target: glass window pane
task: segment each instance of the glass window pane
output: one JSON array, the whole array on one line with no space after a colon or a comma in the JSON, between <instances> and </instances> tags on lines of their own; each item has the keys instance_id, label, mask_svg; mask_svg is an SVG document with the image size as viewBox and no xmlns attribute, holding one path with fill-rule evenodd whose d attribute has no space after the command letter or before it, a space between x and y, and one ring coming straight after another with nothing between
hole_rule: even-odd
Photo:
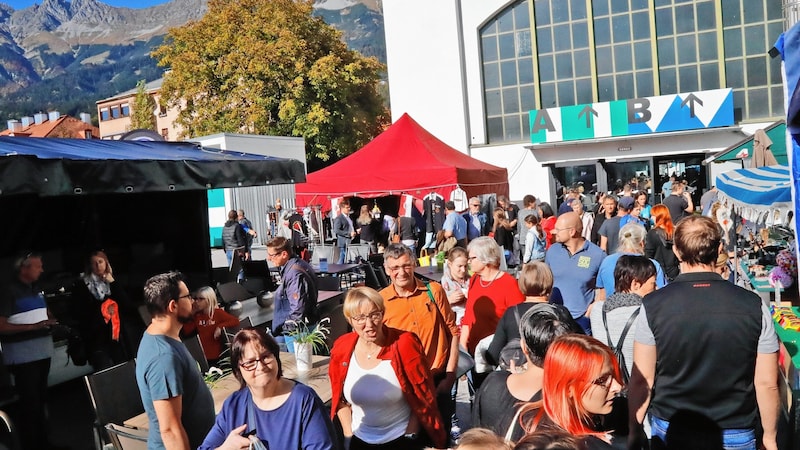
<instances>
[{"instance_id":1,"label":"glass window pane","mask_svg":"<svg viewBox=\"0 0 800 450\"><path fill-rule=\"evenodd\" d=\"M743 1L743 16L745 23L758 23L764 21L764 1Z\"/></svg>"},{"instance_id":2,"label":"glass window pane","mask_svg":"<svg viewBox=\"0 0 800 450\"><path fill-rule=\"evenodd\" d=\"M628 4L628 0L611 0L611 12L614 13L622 13L627 12L629 7Z\"/></svg>"},{"instance_id":3,"label":"glass window pane","mask_svg":"<svg viewBox=\"0 0 800 450\"><path fill-rule=\"evenodd\" d=\"M612 52L611 47L597 47L596 50L596 58L597 70L599 74L609 74L613 72L613 63Z\"/></svg>"},{"instance_id":4,"label":"glass window pane","mask_svg":"<svg viewBox=\"0 0 800 450\"><path fill-rule=\"evenodd\" d=\"M701 65L700 69L701 77L700 90L707 90L716 89L720 88L719 74L718 63L709 63Z\"/></svg>"},{"instance_id":5,"label":"glass window pane","mask_svg":"<svg viewBox=\"0 0 800 450\"><path fill-rule=\"evenodd\" d=\"M783 19L782 8L782 4L781 0L766 0L766 7L768 20L776 20Z\"/></svg>"},{"instance_id":6,"label":"glass window pane","mask_svg":"<svg viewBox=\"0 0 800 450\"><path fill-rule=\"evenodd\" d=\"M750 89L747 91L748 101L747 110L748 118L755 118L768 117L770 109L769 106L768 93L768 89Z\"/></svg>"},{"instance_id":7,"label":"glass window pane","mask_svg":"<svg viewBox=\"0 0 800 450\"><path fill-rule=\"evenodd\" d=\"M673 34L673 12L671 8L656 9L656 20L655 20L657 36L667 36Z\"/></svg>"},{"instance_id":8,"label":"glass window pane","mask_svg":"<svg viewBox=\"0 0 800 450\"><path fill-rule=\"evenodd\" d=\"M561 25L557 25L553 27L554 42L555 46L555 51L566 51L572 48L571 42L570 29L570 24L563 24Z\"/></svg>"},{"instance_id":9,"label":"glass window pane","mask_svg":"<svg viewBox=\"0 0 800 450\"><path fill-rule=\"evenodd\" d=\"M573 53L574 58L574 62L575 76L577 77L590 76L590 57L589 50L580 50Z\"/></svg>"},{"instance_id":10,"label":"glass window pane","mask_svg":"<svg viewBox=\"0 0 800 450\"><path fill-rule=\"evenodd\" d=\"M517 53L517 57L532 56L532 48L531 35L529 30L525 30L523 31L517 31L514 36L515 36L515 41Z\"/></svg>"},{"instance_id":11,"label":"glass window pane","mask_svg":"<svg viewBox=\"0 0 800 450\"><path fill-rule=\"evenodd\" d=\"M654 87L653 76L652 72L639 72L635 74L636 82L636 97L655 96Z\"/></svg>"},{"instance_id":12,"label":"glass window pane","mask_svg":"<svg viewBox=\"0 0 800 450\"><path fill-rule=\"evenodd\" d=\"M621 99L626 99L635 98L634 83L634 78L632 72L627 74L623 74L617 75L616 80L617 97Z\"/></svg>"},{"instance_id":13,"label":"glass window pane","mask_svg":"<svg viewBox=\"0 0 800 450\"><path fill-rule=\"evenodd\" d=\"M734 90L733 94L734 112L734 120L738 122L745 117L743 113L746 109L745 92L742 90Z\"/></svg>"},{"instance_id":14,"label":"glass window pane","mask_svg":"<svg viewBox=\"0 0 800 450\"><path fill-rule=\"evenodd\" d=\"M521 135L520 115L514 115L512 116L504 118L505 134L506 140L520 140L522 136Z\"/></svg>"},{"instance_id":15,"label":"glass window pane","mask_svg":"<svg viewBox=\"0 0 800 450\"><path fill-rule=\"evenodd\" d=\"M699 59L701 62L706 61L715 61L718 59L717 48L717 36L716 32L706 32L698 35L698 39L701 44L699 47L699 53L700 51Z\"/></svg>"},{"instance_id":16,"label":"glass window pane","mask_svg":"<svg viewBox=\"0 0 800 450\"><path fill-rule=\"evenodd\" d=\"M660 85L661 95L672 94L678 93L677 88L677 81L676 72L674 68L668 68L666 69L662 69L659 71Z\"/></svg>"},{"instance_id":17,"label":"glass window pane","mask_svg":"<svg viewBox=\"0 0 800 450\"><path fill-rule=\"evenodd\" d=\"M615 69L617 72L622 71L629 71L633 69L632 64L631 44L623 44L614 46L614 51Z\"/></svg>"},{"instance_id":18,"label":"glass window pane","mask_svg":"<svg viewBox=\"0 0 800 450\"><path fill-rule=\"evenodd\" d=\"M600 102L609 101L615 100L614 79L612 76L603 76L598 78L598 98Z\"/></svg>"},{"instance_id":19,"label":"glass window pane","mask_svg":"<svg viewBox=\"0 0 800 450\"><path fill-rule=\"evenodd\" d=\"M513 86L518 84L517 79L516 65L516 61L506 61L501 63L501 80L503 86Z\"/></svg>"},{"instance_id":20,"label":"glass window pane","mask_svg":"<svg viewBox=\"0 0 800 450\"><path fill-rule=\"evenodd\" d=\"M770 58L769 62L770 78L770 83L780 85L783 83L781 72L781 63L780 58Z\"/></svg>"},{"instance_id":21,"label":"glass window pane","mask_svg":"<svg viewBox=\"0 0 800 450\"><path fill-rule=\"evenodd\" d=\"M524 115L521 119L522 123L522 140L525 141L530 141L530 126L529 117L528 115Z\"/></svg>"},{"instance_id":22,"label":"glass window pane","mask_svg":"<svg viewBox=\"0 0 800 450\"><path fill-rule=\"evenodd\" d=\"M674 39L670 38L662 38L658 40L657 49L658 47L658 62L660 66L669 66L675 64L675 48Z\"/></svg>"},{"instance_id":23,"label":"glass window pane","mask_svg":"<svg viewBox=\"0 0 800 450\"><path fill-rule=\"evenodd\" d=\"M499 33L513 31L513 9L509 8L500 14L497 20L498 28Z\"/></svg>"},{"instance_id":24,"label":"glass window pane","mask_svg":"<svg viewBox=\"0 0 800 450\"><path fill-rule=\"evenodd\" d=\"M670 5L671 4L671 0L655 0L655 6L657 7L661 6Z\"/></svg>"},{"instance_id":25,"label":"glass window pane","mask_svg":"<svg viewBox=\"0 0 800 450\"><path fill-rule=\"evenodd\" d=\"M747 86L750 87L766 85L767 83L767 77L766 58L769 56L759 57L747 58L746 62L747 72Z\"/></svg>"},{"instance_id":26,"label":"glass window pane","mask_svg":"<svg viewBox=\"0 0 800 450\"><path fill-rule=\"evenodd\" d=\"M552 12L552 21L554 24L566 22L569 20L569 6L567 1L560 0L556 0L551 4Z\"/></svg>"},{"instance_id":27,"label":"glass window pane","mask_svg":"<svg viewBox=\"0 0 800 450\"><path fill-rule=\"evenodd\" d=\"M726 27L740 25L741 23L741 11L740 13L741 1L739 0L728 0L722 2L722 14L723 26Z\"/></svg>"},{"instance_id":28,"label":"glass window pane","mask_svg":"<svg viewBox=\"0 0 800 450\"><path fill-rule=\"evenodd\" d=\"M737 27L724 30L723 33L723 37L725 53L725 58L735 57L739 57L743 55L742 50L742 29Z\"/></svg>"},{"instance_id":29,"label":"glass window pane","mask_svg":"<svg viewBox=\"0 0 800 450\"><path fill-rule=\"evenodd\" d=\"M501 94L499 90L492 90L486 92L486 108L488 116L496 116L501 114L502 108L501 98Z\"/></svg>"},{"instance_id":30,"label":"glass window pane","mask_svg":"<svg viewBox=\"0 0 800 450\"><path fill-rule=\"evenodd\" d=\"M497 38L494 36L484 36L482 39L482 46L483 62L489 62L497 60L498 55L497 48Z\"/></svg>"},{"instance_id":31,"label":"glass window pane","mask_svg":"<svg viewBox=\"0 0 800 450\"><path fill-rule=\"evenodd\" d=\"M608 0L592 0L592 7L593 15L595 18L599 16L605 16L609 14L609 9Z\"/></svg>"},{"instance_id":32,"label":"glass window pane","mask_svg":"<svg viewBox=\"0 0 800 450\"><path fill-rule=\"evenodd\" d=\"M555 83L545 83L540 86L541 98L541 108L549 108L554 107L558 105L557 103L555 87Z\"/></svg>"},{"instance_id":33,"label":"glass window pane","mask_svg":"<svg viewBox=\"0 0 800 450\"><path fill-rule=\"evenodd\" d=\"M531 84L531 86L520 86L520 100L521 104L520 107L521 111L525 112L536 109L535 100L535 93L534 88Z\"/></svg>"},{"instance_id":34,"label":"glass window pane","mask_svg":"<svg viewBox=\"0 0 800 450\"><path fill-rule=\"evenodd\" d=\"M696 46L696 36L693 34L690 35L680 36L677 37L677 45L678 63L681 64L692 63L697 61Z\"/></svg>"},{"instance_id":35,"label":"glass window pane","mask_svg":"<svg viewBox=\"0 0 800 450\"><path fill-rule=\"evenodd\" d=\"M614 42L627 42L631 40L631 33L629 19L629 15L622 15L620 16L616 16L612 18L613 32L613 36Z\"/></svg>"},{"instance_id":36,"label":"glass window pane","mask_svg":"<svg viewBox=\"0 0 800 450\"><path fill-rule=\"evenodd\" d=\"M683 5L675 7L675 17L676 33L686 33L695 31L695 24L694 9L693 5Z\"/></svg>"},{"instance_id":37,"label":"glass window pane","mask_svg":"<svg viewBox=\"0 0 800 450\"><path fill-rule=\"evenodd\" d=\"M498 117L499 118L489 118L487 121L487 126L488 138L490 143L502 142L504 141L503 126L502 118Z\"/></svg>"},{"instance_id":38,"label":"glass window pane","mask_svg":"<svg viewBox=\"0 0 800 450\"><path fill-rule=\"evenodd\" d=\"M631 0L631 11L636 11L641 10L648 9L648 0Z\"/></svg>"},{"instance_id":39,"label":"glass window pane","mask_svg":"<svg viewBox=\"0 0 800 450\"><path fill-rule=\"evenodd\" d=\"M572 55L568 53L564 54L560 54L556 55L556 68L557 78L562 79L569 78L573 78Z\"/></svg>"},{"instance_id":40,"label":"glass window pane","mask_svg":"<svg viewBox=\"0 0 800 450\"><path fill-rule=\"evenodd\" d=\"M550 53L553 51L552 42L551 32L551 28L547 27L541 29L537 29L537 47L539 53Z\"/></svg>"},{"instance_id":41,"label":"glass window pane","mask_svg":"<svg viewBox=\"0 0 800 450\"><path fill-rule=\"evenodd\" d=\"M633 40L648 39L650 36L650 25L649 14L646 12L640 12L632 15L633 30Z\"/></svg>"},{"instance_id":42,"label":"glass window pane","mask_svg":"<svg viewBox=\"0 0 800 450\"><path fill-rule=\"evenodd\" d=\"M733 88L741 88L745 87L744 74L743 61L739 59L735 60L730 60L725 62L725 71L727 86Z\"/></svg>"},{"instance_id":43,"label":"glass window pane","mask_svg":"<svg viewBox=\"0 0 800 450\"><path fill-rule=\"evenodd\" d=\"M515 49L515 35L512 33L506 33L498 36L499 50L500 59L509 59L515 57L516 52Z\"/></svg>"},{"instance_id":44,"label":"glass window pane","mask_svg":"<svg viewBox=\"0 0 800 450\"><path fill-rule=\"evenodd\" d=\"M785 111L783 93L783 87L771 88L772 116L781 116L785 115Z\"/></svg>"},{"instance_id":45,"label":"glass window pane","mask_svg":"<svg viewBox=\"0 0 800 450\"><path fill-rule=\"evenodd\" d=\"M488 63L484 65L484 88L489 89L500 87L499 65L496 63Z\"/></svg>"},{"instance_id":46,"label":"glass window pane","mask_svg":"<svg viewBox=\"0 0 800 450\"><path fill-rule=\"evenodd\" d=\"M745 27L745 37L746 55L765 54L769 49L766 45L764 26L760 24L758 25Z\"/></svg>"},{"instance_id":47,"label":"glass window pane","mask_svg":"<svg viewBox=\"0 0 800 450\"><path fill-rule=\"evenodd\" d=\"M520 107L518 95L518 90L515 86L514 88L504 89L502 93L503 103L503 114L512 114L520 112Z\"/></svg>"},{"instance_id":48,"label":"glass window pane","mask_svg":"<svg viewBox=\"0 0 800 450\"><path fill-rule=\"evenodd\" d=\"M539 26L546 25L551 23L550 14L550 6L548 1L534 1L535 8L534 9L535 17L534 17L536 25Z\"/></svg>"},{"instance_id":49,"label":"glass window pane","mask_svg":"<svg viewBox=\"0 0 800 450\"><path fill-rule=\"evenodd\" d=\"M714 2L708 1L697 4L696 16L700 19L697 25L699 30L707 30L716 29L716 16Z\"/></svg>"},{"instance_id":50,"label":"glass window pane","mask_svg":"<svg viewBox=\"0 0 800 450\"><path fill-rule=\"evenodd\" d=\"M639 70L652 68L653 67L650 42L646 41L634 44L635 60L635 69Z\"/></svg>"},{"instance_id":51,"label":"glass window pane","mask_svg":"<svg viewBox=\"0 0 800 450\"><path fill-rule=\"evenodd\" d=\"M573 21L578 20L586 19L587 17L586 4L584 0L571 0L570 3L571 14L571 18Z\"/></svg>"},{"instance_id":52,"label":"glass window pane","mask_svg":"<svg viewBox=\"0 0 800 450\"><path fill-rule=\"evenodd\" d=\"M585 48L589 46L588 31L588 27L586 22L581 22L579 23L573 23L572 30L573 48Z\"/></svg>"},{"instance_id":53,"label":"glass window pane","mask_svg":"<svg viewBox=\"0 0 800 450\"><path fill-rule=\"evenodd\" d=\"M606 45L611 43L610 26L609 18L604 18L594 20L594 25L595 45Z\"/></svg>"},{"instance_id":54,"label":"glass window pane","mask_svg":"<svg viewBox=\"0 0 800 450\"><path fill-rule=\"evenodd\" d=\"M534 82L533 65L532 58L522 58L517 61L518 66L519 82L521 84L529 84Z\"/></svg>"},{"instance_id":55,"label":"glass window pane","mask_svg":"<svg viewBox=\"0 0 800 450\"><path fill-rule=\"evenodd\" d=\"M576 80L576 84L577 104L585 104L592 103L593 99L592 88L592 83L591 79L580 79Z\"/></svg>"},{"instance_id":56,"label":"glass window pane","mask_svg":"<svg viewBox=\"0 0 800 450\"><path fill-rule=\"evenodd\" d=\"M555 75L554 56L540 56L538 61L538 65L540 81L546 82L555 80Z\"/></svg>"},{"instance_id":57,"label":"glass window pane","mask_svg":"<svg viewBox=\"0 0 800 450\"><path fill-rule=\"evenodd\" d=\"M530 19L528 7L528 2L522 2L514 8L515 23L516 29L525 29L530 28Z\"/></svg>"},{"instance_id":58,"label":"glass window pane","mask_svg":"<svg viewBox=\"0 0 800 450\"><path fill-rule=\"evenodd\" d=\"M693 66L681 67L679 69L679 92L684 92L698 91L699 89L697 70L696 66L692 65Z\"/></svg>"},{"instance_id":59,"label":"glass window pane","mask_svg":"<svg viewBox=\"0 0 800 450\"><path fill-rule=\"evenodd\" d=\"M567 106L575 105L575 94L573 82L571 80L564 82L558 82L558 103L560 107Z\"/></svg>"}]
</instances>

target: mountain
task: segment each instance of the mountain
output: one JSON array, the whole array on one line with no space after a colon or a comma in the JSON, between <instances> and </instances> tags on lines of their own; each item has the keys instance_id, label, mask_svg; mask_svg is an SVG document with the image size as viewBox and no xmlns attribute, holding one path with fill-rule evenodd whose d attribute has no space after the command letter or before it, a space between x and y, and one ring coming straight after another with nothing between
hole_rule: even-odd
<instances>
[{"instance_id":1,"label":"mountain","mask_svg":"<svg viewBox=\"0 0 800 450\"><path fill-rule=\"evenodd\" d=\"M63 114L76 115L81 112L96 114L95 102L135 87L137 81L143 79L150 81L161 77L163 71L149 55L150 50L160 45L169 29L201 18L206 11L206 0L172 0L167 3L143 9L119 8L94 0L44 0L40 3L18 11L0 2L0 119L20 118L40 111L57 110ZM343 33L343 39L349 47L386 63L381 0L317 0L314 13Z\"/></svg>"}]
</instances>

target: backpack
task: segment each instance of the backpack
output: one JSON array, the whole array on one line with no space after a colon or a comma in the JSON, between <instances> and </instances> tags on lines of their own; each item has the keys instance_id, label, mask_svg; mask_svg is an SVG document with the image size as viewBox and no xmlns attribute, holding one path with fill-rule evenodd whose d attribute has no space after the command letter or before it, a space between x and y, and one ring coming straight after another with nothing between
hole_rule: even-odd
<instances>
[{"instance_id":1,"label":"backpack","mask_svg":"<svg viewBox=\"0 0 800 450\"><path fill-rule=\"evenodd\" d=\"M511 362L513 361L517 368L523 367L528 362L522 350L520 338L515 338L510 340L509 340L501 350L499 357L499 366L504 370L510 371ZM513 305L517 328L519 328L519 324L521 320L519 315L519 311L517 307Z\"/></svg>"},{"instance_id":2,"label":"backpack","mask_svg":"<svg viewBox=\"0 0 800 450\"><path fill-rule=\"evenodd\" d=\"M660 241L660 244L656 249L654 257L661 265L665 275L669 281L673 281L680 273L677 257L673 251L673 241L669 239L659 231L657 235Z\"/></svg>"},{"instance_id":3,"label":"backpack","mask_svg":"<svg viewBox=\"0 0 800 450\"><path fill-rule=\"evenodd\" d=\"M622 351L622 346L630 328L637 317L638 317L641 307L635 310L630 316L621 333L616 346L612 343L610 334L608 330L607 321L607 317L605 309L602 312L603 322L608 342L608 345L612 350L617 359L624 385L628 384L630 380L630 374L627 368L624 355Z\"/></svg>"}]
</instances>

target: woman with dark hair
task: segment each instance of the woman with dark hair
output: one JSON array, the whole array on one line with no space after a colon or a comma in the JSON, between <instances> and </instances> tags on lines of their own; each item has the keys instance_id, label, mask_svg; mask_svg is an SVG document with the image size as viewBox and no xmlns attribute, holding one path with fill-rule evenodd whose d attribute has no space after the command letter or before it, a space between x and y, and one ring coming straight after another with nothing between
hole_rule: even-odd
<instances>
[{"instance_id":1,"label":"woman with dark hair","mask_svg":"<svg viewBox=\"0 0 800 450\"><path fill-rule=\"evenodd\" d=\"M656 204L651 209L651 215L653 219L654 225L647 233L645 241L644 254L649 258L656 260L661 266L668 281L674 280L680 273L679 262L672 249L673 241L674 225L668 208L662 204Z\"/></svg>"},{"instance_id":2,"label":"woman with dark hair","mask_svg":"<svg viewBox=\"0 0 800 450\"><path fill-rule=\"evenodd\" d=\"M523 255L522 263L527 264L534 261L543 261L544 259L548 239L543 230L538 217L534 214L529 214L523 219L527 230Z\"/></svg>"},{"instance_id":3,"label":"woman with dark hair","mask_svg":"<svg viewBox=\"0 0 800 450\"><path fill-rule=\"evenodd\" d=\"M493 222L492 235L494 238L496 243L503 248L504 256L507 264L511 265L511 256L513 252L513 230L508 219L506 219L506 213L503 209L498 207L493 211Z\"/></svg>"},{"instance_id":4,"label":"woman with dark hair","mask_svg":"<svg viewBox=\"0 0 800 450\"><path fill-rule=\"evenodd\" d=\"M332 389L331 416L340 420L347 450L419 450L432 443L437 449L446 447L446 434L436 402L436 392L422 345L415 334L388 327L383 322L385 309L383 299L376 290L366 287L356 287L347 292L343 305L343 312L353 331L338 338L332 348L329 374Z\"/></svg>"},{"instance_id":5,"label":"woman with dark hair","mask_svg":"<svg viewBox=\"0 0 800 450\"><path fill-rule=\"evenodd\" d=\"M547 350L544 360L542 383L542 401L533 402L523 407L521 415L527 426L529 432L552 430L558 432L566 432L580 439L586 446L587 450L612 449L610 433L596 429L595 421L598 417L611 413L614 398L620 393L622 380L616 357L609 347L592 337L578 334L566 334L556 338ZM529 415L536 413L532 420L528 420Z\"/></svg>"},{"instance_id":6,"label":"woman with dark hair","mask_svg":"<svg viewBox=\"0 0 800 450\"><path fill-rule=\"evenodd\" d=\"M326 413L323 403L314 391L306 385L284 378L277 342L261 328L246 328L237 333L231 346L231 366L235 377L240 382L241 388L226 399L213 427L198 450L225 449L247 449L252 441L247 436L254 435L270 449L335 449L333 426Z\"/></svg>"},{"instance_id":7,"label":"woman with dark hair","mask_svg":"<svg viewBox=\"0 0 800 450\"><path fill-rule=\"evenodd\" d=\"M555 224L557 219L552 208L548 202L541 202L537 207L542 229L547 239L546 247L548 250L554 241L554 237L551 231L555 228Z\"/></svg>"},{"instance_id":8,"label":"woman with dark hair","mask_svg":"<svg viewBox=\"0 0 800 450\"><path fill-rule=\"evenodd\" d=\"M476 394L472 410L473 425L488 428L500 435L508 437L512 440L519 439L524 433L524 429L514 420L517 416L516 412L520 403L541 400L542 376L543 372L542 365L550 343L558 336L569 333L581 333L581 329L565 309L545 303L535 303L522 316L516 333L520 336L520 344L528 367L524 372L515 373L505 370L491 372L487 377Z\"/></svg>"}]
</instances>

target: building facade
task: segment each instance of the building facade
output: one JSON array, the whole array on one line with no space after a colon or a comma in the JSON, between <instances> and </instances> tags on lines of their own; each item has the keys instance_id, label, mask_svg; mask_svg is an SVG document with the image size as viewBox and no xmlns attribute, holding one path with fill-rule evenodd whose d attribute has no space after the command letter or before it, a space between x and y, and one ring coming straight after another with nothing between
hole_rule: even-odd
<instances>
[{"instance_id":1,"label":"building facade","mask_svg":"<svg viewBox=\"0 0 800 450\"><path fill-rule=\"evenodd\" d=\"M47 138L92 139L98 139L100 135L99 128L92 124L90 114L81 112L80 119L66 115L62 116L57 110L46 113L38 113L31 116L23 117L19 120L13 119L7 122L8 128L0 132L0 136L32 137Z\"/></svg>"},{"instance_id":2,"label":"building facade","mask_svg":"<svg viewBox=\"0 0 800 450\"><path fill-rule=\"evenodd\" d=\"M138 89L133 89L111 97L96 102L97 107L100 135L102 139L118 139L124 134L131 130L131 115L134 102ZM167 141L177 141L182 130L179 125L175 124L179 110L175 108L163 108L159 106L160 90L164 79L159 79L145 84L145 92L155 100L156 108L153 112L156 124L155 131Z\"/></svg>"},{"instance_id":3,"label":"building facade","mask_svg":"<svg viewBox=\"0 0 800 450\"><path fill-rule=\"evenodd\" d=\"M659 201L660 185L672 174L680 176L697 188L697 198L718 173L738 167L742 163L702 164L703 160L784 117L780 58L772 58L767 54L786 25L780 0L509 0L384 0L384 8L392 115L395 119L406 112L446 143L479 159L508 169L512 200L530 194L556 202L560 186L583 184L585 190L612 191L635 178L647 185L654 201ZM692 120L673 119L678 112L690 116ZM615 124L615 107L618 115L627 124Z\"/></svg>"}]
</instances>

